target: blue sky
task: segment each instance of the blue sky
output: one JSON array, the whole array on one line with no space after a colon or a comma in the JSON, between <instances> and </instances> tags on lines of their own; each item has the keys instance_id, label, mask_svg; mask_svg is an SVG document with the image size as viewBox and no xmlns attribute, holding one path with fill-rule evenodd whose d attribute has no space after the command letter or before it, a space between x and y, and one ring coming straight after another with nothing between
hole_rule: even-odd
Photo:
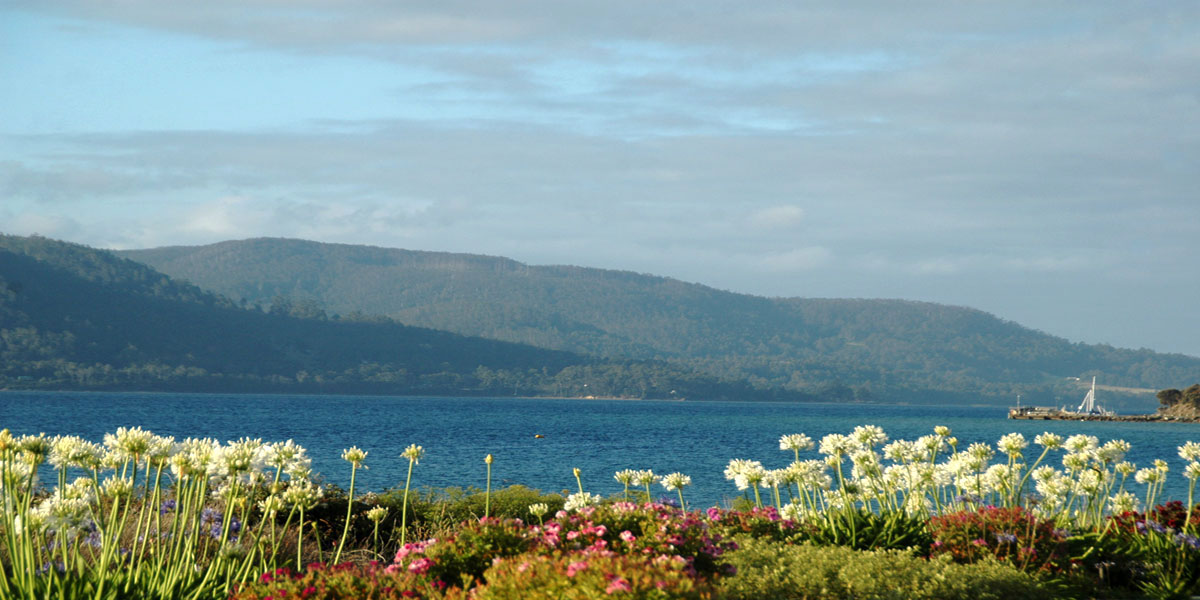
<instances>
[{"instance_id":1,"label":"blue sky","mask_svg":"<svg viewBox=\"0 0 1200 600\"><path fill-rule=\"evenodd\" d=\"M1200 237L1200 4L898 3L557 2L223 1L130 0L121 2L11 0L0 9L0 232L44 235L100 247L135 248L269 236L506 256L534 264L570 264L648 272L741 292L775 296L904 298L970 306L1071 340L1200 355Z\"/></svg>"}]
</instances>

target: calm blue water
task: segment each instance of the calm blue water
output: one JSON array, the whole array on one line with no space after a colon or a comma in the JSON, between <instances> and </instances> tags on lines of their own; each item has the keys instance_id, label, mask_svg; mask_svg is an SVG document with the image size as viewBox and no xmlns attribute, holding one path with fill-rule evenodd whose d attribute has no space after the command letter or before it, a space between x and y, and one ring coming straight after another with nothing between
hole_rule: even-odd
<instances>
[{"instance_id":1,"label":"calm blue water","mask_svg":"<svg viewBox=\"0 0 1200 600\"><path fill-rule=\"evenodd\" d=\"M934 425L949 425L962 447L975 441L993 443L1004 433L1018 431L1030 438L1043 431L1124 439L1134 446L1127 459L1146 467L1156 457L1171 462L1171 496L1186 498L1186 482L1176 448L1186 440L1200 441L1200 424L1037 422L1007 420L1004 408L876 405L456 398L118 393L0 392L0 427L19 433L73 434L97 441L120 426L140 426L161 435L231 440L246 436L272 441L292 439L307 449L316 471L345 488L350 468L340 457L343 449L355 445L369 452L366 471L357 475L358 489L378 491L403 484L407 462L397 456L410 443L422 444L427 454L414 471L414 486L484 486L484 455L494 454L493 485L517 483L552 492L576 488L571 468L580 467L587 491L607 495L621 490L612 473L623 468L651 469L660 474L678 471L691 475L694 485L684 491L690 503L709 506L738 496L735 486L723 478L723 469L731 458L760 459L769 469L787 466L793 455L777 448L782 434L804 433L815 439L829 433L847 433L859 424L881 425L892 439L912 439L931 432Z\"/></svg>"}]
</instances>

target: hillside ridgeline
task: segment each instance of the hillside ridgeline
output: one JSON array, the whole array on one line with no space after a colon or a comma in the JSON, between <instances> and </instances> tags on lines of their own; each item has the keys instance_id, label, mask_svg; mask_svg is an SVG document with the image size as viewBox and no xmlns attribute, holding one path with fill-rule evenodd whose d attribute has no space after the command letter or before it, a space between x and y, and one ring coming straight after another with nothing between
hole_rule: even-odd
<instances>
[{"instance_id":1,"label":"hillside ridgeline","mask_svg":"<svg viewBox=\"0 0 1200 600\"><path fill-rule=\"evenodd\" d=\"M268 307L279 302L308 305L344 315L385 315L407 324L606 358L661 360L724 380L746 380L757 388L790 390L832 399L929 401L986 399L1006 403L1020 393L1029 401L1057 404L1078 394L1067 378L1098 376L1106 385L1161 389L1193 378L1200 370L1200 358L1069 342L969 308L897 300L766 298L728 292L666 278L627 272L563 266L531 266L503 258L276 239L253 239L193 247L172 247L119 253L176 277L245 302Z\"/></svg>"},{"instance_id":2,"label":"hillside ridgeline","mask_svg":"<svg viewBox=\"0 0 1200 600\"><path fill-rule=\"evenodd\" d=\"M805 399L801 394L756 390L743 383L728 382L675 365L645 360L601 360L567 352L404 325L383 317L333 317L305 302L280 302L266 311L241 306L225 297L173 279L142 264L100 250L43 238L0 235L0 389L73 389L308 392L458 395L600 396L650 398Z\"/></svg>"}]
</instances>

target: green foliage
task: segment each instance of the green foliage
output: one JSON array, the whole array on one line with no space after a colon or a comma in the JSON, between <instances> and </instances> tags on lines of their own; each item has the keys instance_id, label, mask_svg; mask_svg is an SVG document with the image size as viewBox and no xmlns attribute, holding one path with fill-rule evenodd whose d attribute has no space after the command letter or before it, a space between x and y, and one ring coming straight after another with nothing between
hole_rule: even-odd
<instances>
[{"instance_id":1,"label":"green foliage","mask_svg":"<svg viewBox=\"0 0 1200 600\"><path fill-rule=\"evenodd\" d=\"M931 401L986 397L1007 401L1017 394L1058 405L1056 396L1074 397L1077 390L1062 377L1098 374L1109 385L1161 388L1193 377L1200 367L1200 358L1072 343L972 309L894 300L772 299L743 295L649 275L571 267L533 267L502 258L316 243L297 240L257 239L195 247L129 251L121 254L234 298L267 305L278 296L310 301L341 314L386 315L409 324L609 358L663 360L726 381L745 380L758 389L783 389L836 401L890 399ZM605 395L606 374L582 368L577 383L561 382L563 395ZM655 379L647 378L645 395L652 396L673 388L652 388Z\"/></svg>"},{"instance_id":2,"label":"green foliage","mask_svg":"<svg viewBox=\"0 0 1200 600\"><path fill-rule=\"evenodd\" d=\"M455 585L467 588L483 577L485 570L492 565L495 559L518 555L529 550L535 545L524 524L519 521L488 518L473 522L466 522L443 538L405 544L397 553L393 562L394 568L427 577L443 586Z\"/></svg>"},{"instance_id":3,"label":"green foliage","mask_svg":"<svg viewBox=\"0 0 1200 600\"><path fill-rule=\"evenodd\" d=\"M285 568L262 574L256 581L242 584L229 596L229 600L258 600L266 598L316 600L353 600L438 599L444 596L440 588L424 577L397 570L386 570L374 564L363 566L345 563L330 567L315 562L300 574Z\"/></svg>"},{"instance_id":4,"label":"green foliage","mask_svg":"<svg viewBox=\"0 0 1200 600\"><path fill-rule=\"evenodd\" d=\"M698 600L711 597L708 585L688 575L685 560L661 556L649 560L636 556L568 553L556 552L549 555L534 556L526 555L507 559L490 568L485 575L487 583L476 590L472 597L478 600L592 600L614 598L637 600Z\"/></svg>"},{"instance_id":5,"label":"green foliage","mask_svg":"<svg viewBox=\"0 0 1200 600\"><path fill-rule=\"evenodd\" d=\"M838 545L860 550L926 548L932 542L927 521L924 517L911 516L900 510L877 512L856 508L852 510L831 510L807 522L792 538L823 545Z\"/></svg>"},{"instance_id":6,"label":"green foliage","mask_svg":"<svg viewBox=\"0 0 1200 600\"><path fill-rule=\"evenodd\" d=\"M968 565L955 564L947 558L929 560L897 550L860 551L841 546L785 545L769 541L748 538L740 540L739 549L727 557L738 573L718 580L719 593L729 600L755 600L766 598L776 600L849 599L887 599L990 600L1057 598L1062 596L1033 578L1010 566L991 561L983 561Z\"/></svg>"}]
</instances>

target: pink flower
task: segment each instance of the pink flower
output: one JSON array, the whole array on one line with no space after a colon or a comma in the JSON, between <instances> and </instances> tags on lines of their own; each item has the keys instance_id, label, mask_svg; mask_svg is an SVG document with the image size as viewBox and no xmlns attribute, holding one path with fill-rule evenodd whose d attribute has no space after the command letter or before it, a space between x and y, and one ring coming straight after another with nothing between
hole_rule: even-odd
<instances>
[{"instance_id":1,"label":"pink flower","mask_svg":"<svg viewBox=\"0 0 1200 600\"><path fill-rule=\"evenodd\" d=\"M628 530L623 530L619 535L620 539L628 543L632 543L637 537Z\"/></svg>"},{"instance_id":2,"label":"pink flower","mask_svg":"<svg viewBox=\"0 0 1200 600\"><path fill-rule=\"evenodd\" d=\"M579 572L587 569L588 565L585 561L576 561L578 562L573 562L568 565L567 572L568 577L572 577Z\"/></svg>"},{"instance_id":3,"label":"pink flower","mask_svg":"<svg viewBox=\"0 0 1200 600\"><path fill-rule=\"evenodd\" d=\"M423 557L413 561L408 567L409 571L415 574L423 574L429 570L434 565L434 561L428 558Z\"/></svg>"},{"instance_id":4,"label":"pink flower","mask_svg":"<svg viewBox=\"0 0 1200 600\"><path fill-rule=\"evenodd\" d=\"M618 577L612 580L606 589L606 594L612 594L618 592L627 592L632 590L628 582L623 578Z\"/></svg>"}]
</instances>

